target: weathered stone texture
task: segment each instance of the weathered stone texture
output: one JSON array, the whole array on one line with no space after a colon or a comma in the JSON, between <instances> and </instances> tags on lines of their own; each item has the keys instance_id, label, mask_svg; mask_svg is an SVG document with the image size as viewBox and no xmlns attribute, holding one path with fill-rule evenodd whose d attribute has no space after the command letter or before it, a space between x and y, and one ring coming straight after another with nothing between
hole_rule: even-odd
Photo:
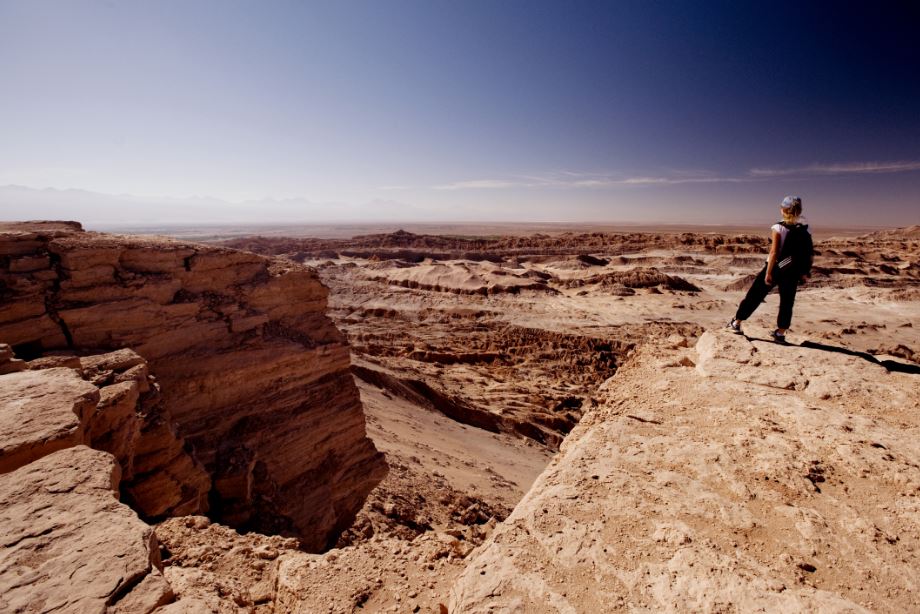
<instances>
[{"instance_id":1,"label":"weathered stone texture","mask_svg":"<svg viewBox=\"0 0 920 614\"><path fill-rule=\"evenodd\" d=\"M154 238L121 237L81 231L78 224L23 224L0 225L0 342L10 344L20 358L31 360L56 350L71 350L79 354L132 348L143 358L162 386L157 411L147 411L140 425L127 420L132 397L142 395L143 378L123 375L124 385L112 379L98 407L96 438L125 465L129 498L150 499L150 492L174 492L163 504L143 511L150 515L203 512L208 501L191 496L183 479L193 462L181 451L183 438L213 480L211 515L235 526L297 535L309 549L324 549L350 521L365 497L386 471L383 459L366 436L360 400L349 370L349 353L344 338L325 315L327 291L310 268L276 262L250 253ZM125 438L136 439L130 465L126 463ZM169 433L174 424L179 440Z\"/></svg>"},{"instance_id":2,"label":"weathered stone texture","mask_svg":"<svg viewBox=\"0 0 920 614\"><path fill-rule=\"evenodd\" d=\"M99 390L89 382L83 381L75 371L65 368L57 368L41 371L23 371L0 376L0 474L14 470L55 451L84 443L86 438L85 427L99 399Z\"/></svg>"},{"instance_id":3,"label":"weathered stone texture","mask_svg":"<svg viewBox=\"0 0 920 614\"><path fill-rule=\"evenodd\" d=\"M0 474L12 471L58 450L82 444L111 453L120 465L121 488L136 510L149 519L206 508L211 480L200 464L193 460L170 427L171 420L161 402L158 386L151 384L145 360L129 349L82 358L55 356L29 362L31 370L0 376ZM74 360L77 368L53 365ZM49 368L41 368L44 360Z\"/></svg>"},{"instance_id":4,"label":"weathered stone texture","mask_svg":"<svg viewBox=\"0 0 920 614\"><path fill-rule=\"evenodd\" d=\"M111 455L81 445L55 452L0 477L0 612L59 612L104 613L110 605L117 611L147 612L173 599L168 584L160 583L158 546L153 529L142 522L132 510L117 499L120 468ZM120 608L120 603L139 607Z\"/></svg>"},{"instance_id":5,"label":"weathered stone texture","mask_svg":"<svg viewBox=\"0 0 920 614\"><path fill-rule=\"evenodd\" d=\"M784 346L719 330L704 333L693 350L678 343L646 344L598 392L599 406L588 413L563 444L562 449L511 514L475 552L450 594L449 611L475 614L506 612L560 613L623 611L662 612L920 612L916 578L920 563L920 514L916 500L920 487L920 382L914 374L892 372L862 357L801 346Z\"/></svg>"}]
</instances>

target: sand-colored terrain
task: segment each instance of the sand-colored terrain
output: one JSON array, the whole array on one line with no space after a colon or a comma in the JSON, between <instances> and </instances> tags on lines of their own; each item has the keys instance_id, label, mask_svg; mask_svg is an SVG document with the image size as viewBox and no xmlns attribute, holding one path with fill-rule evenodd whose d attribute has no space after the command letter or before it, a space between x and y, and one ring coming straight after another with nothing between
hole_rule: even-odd
<instances>
[{"instance_id":1,"label":"sand-colored terrain","mask_svg":"<svg viewBox=\"0 0 920 614\"><path fill-rule=\"evenodd\" d=\"M476 553L452 591L450 609L457 612L746 611L870 611L903 612L920 609L916 572L920 566L920 439L920 375L886 371L885 367L853 356L814 348L787 347L718 331L705 333L692 349L683 342L646 345L604 388L603 404L584 418L555 459L514 512Z\"/></svg>"},{"instance_id":2,"label":"sand-colored terrain","mask_svg":"<svg viewBox=\"0 0 920 614\"><path fill-rule=\"evenodd\" d=\"M465 493L502 520L586 410L603 414L610 403L610 389L631 388L634 382L612 377L620 365L631 364L637 349L654 354L642 377L652 381L697 360L689 349L669 349L667 340L675 335L691 347L703 331L723 328L764 257L766 238L752 235L647 234L515 237L474 241L396 233L341 242L251 241L247 247L286 255L315 267L330 290L331 316L348 337L368 420L368 432L391 463L391 475L375 490L331 566L361 586L362 611L433 611L448 599L443 591L469 563L457 554L431 569L412 560L431 536L454 533L475 546L481 539L458 521L453 493ZM814 277L799 294L790 342L870 354L916 369L920 344L920 288L917 229L892 234L821 239ZM362 582L356 560L379 560L380 553L396 552L402 573L394 583L371 566ZM752 339L765 339L775 317L777 297L772 294L745 328ZM866 357L812 350L850 363L867 364ZM486 611L514 610L506 602L485 600ZM606 611L595 604L575 600L574 611ZM798 366L810 359L808 354L789 358ZM314 570L310 585L322 584L323 575ZM486 435L496 444L484 449L478 442ZM439 442L459 442L460 449L445 449ZM467 611L455 594L456 611ZM383 546L396 535L399 546ZM436 493L452 493L442 503ZM311 590L300 595L309 604ZM426 522L432 530L417 532ZM680 405L678 395L667 402Z\"/></svg>"},{"instance_id":3,"label":"sand-colored terrain","mask_svg":"<svg viewBox=\"0 0 920 614\"><path fill-rule=\"evenodd\" d=\"M737 338L723 330L766 252L766 236L750 232L559 232L470 238L401 232L346 238L245 237L225 244L273 258L262 270L315 278L299 265L308 265L328 290L328 316L347 341L369 436L390 468L332 549L312 555L292 536L239 532L200 515L157 520L154 533L159 549L145 570L161 588L136 593L165 612L448 612L751 611L911 611L919 607L916 597L920 449L915 444L920 372L920 227L856 236L818 236L815 274L799 293L788 347L765 342L775 317L778 297L771 295ZM259 325L241 339L213 328L223 353L277 336ZM17 362L10 351L0 368L28 373L47 366L41 356ZM167 400L181 364L155 361ZM194 296L203 311L197 322L209 322L209 293ZM241 292L271 280L256 270ZM270 297L273 310L290 290L280 286ZM234 255L228 262L256 263Z\"/></svg>"}]
</instances>

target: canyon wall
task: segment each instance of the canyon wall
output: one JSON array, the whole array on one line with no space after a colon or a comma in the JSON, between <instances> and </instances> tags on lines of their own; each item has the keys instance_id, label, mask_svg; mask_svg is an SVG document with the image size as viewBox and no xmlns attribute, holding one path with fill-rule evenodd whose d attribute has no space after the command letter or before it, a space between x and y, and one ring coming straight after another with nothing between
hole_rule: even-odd
<instances>
[{"instance_id":1,"label":"canyon wall","mask_svg":"<svg viewBox=\"0 0 920 614\"><path fill-rule=\"evenodd\" d=\"M127 482L145 477L173 482L174 497L148 496L142 488L125 488L126 497L148 503L136 506L149 520L179 513L210 512L211 517L236 527L298 536L307 549L322 550L349 524L368 493L387 471L382 456L367 437L358 393L349 370L349 351L343 337L325 314L327 291L311 270L243 252L148 237L125 237L86 232L76 223L48 222L0 225L0 343L9 344L19 359L52 363L62 354L82 355L131 348L141 361L125 368L146 368L157 377L157 396L137 413L144 418L136 425L140 450L132 456L134 465L122 468ZM156 471L156 464L172 458L188 458L177 471ZM103 402L129 404L145 391L118 390L119 397ZM176 435L167 447L163 434L174 429ZM163 484L147 483L151 493L167 487ZM161 436L140 437L147 431Z\"/></svg>"}]
</instances>

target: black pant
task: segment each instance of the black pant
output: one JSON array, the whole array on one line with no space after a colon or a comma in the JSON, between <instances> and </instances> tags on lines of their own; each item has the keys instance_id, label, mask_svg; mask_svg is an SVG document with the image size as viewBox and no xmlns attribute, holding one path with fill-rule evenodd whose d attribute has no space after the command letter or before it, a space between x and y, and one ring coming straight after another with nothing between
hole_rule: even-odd
<instances>
[{"instance_id":1,"label":"black pant","mask_svg":"<svg viewBox=\"0 0 920 614\"><path fill-rule=\"evenodd\" d=\"M786 329L790 327L798 280L793 274L784 275L778 268L774 266L774 285L767 285L765 281L766 273L765 265L753 282L745 297L739 306L735 316L736 320L747 320L763 301L767 295L775 286L779 286L780 303L777 321L777 328Z\"/></svg>"}]
</instances>

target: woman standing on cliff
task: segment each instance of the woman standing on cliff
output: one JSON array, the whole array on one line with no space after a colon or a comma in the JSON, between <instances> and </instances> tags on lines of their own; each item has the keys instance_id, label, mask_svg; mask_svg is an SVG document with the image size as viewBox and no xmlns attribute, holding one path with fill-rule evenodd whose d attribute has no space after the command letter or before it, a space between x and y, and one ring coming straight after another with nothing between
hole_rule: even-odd
<instances>
[{"instance_id":1,"label":"woman standing on cliff","mask_svg":"<svg viewBox=\"0 0 920 614\"><path fill-rule=\"evenodd\" d=\"M785 334L791 323L793 307L798 284L804 282L810 274L813 252L812 240L807 224L798 222L803 210L801 198L794 196L788 196L783 199L780 209L782 220L771 227L772 237L770 252L765 265L755 279L729 325L730 329L737 334L742 334L741 322L747 319L763 301L775 285L779 287L780 303L776 329L771 333L772 339L779 343L785 343Z\"/></svg>"}]
</instances>

